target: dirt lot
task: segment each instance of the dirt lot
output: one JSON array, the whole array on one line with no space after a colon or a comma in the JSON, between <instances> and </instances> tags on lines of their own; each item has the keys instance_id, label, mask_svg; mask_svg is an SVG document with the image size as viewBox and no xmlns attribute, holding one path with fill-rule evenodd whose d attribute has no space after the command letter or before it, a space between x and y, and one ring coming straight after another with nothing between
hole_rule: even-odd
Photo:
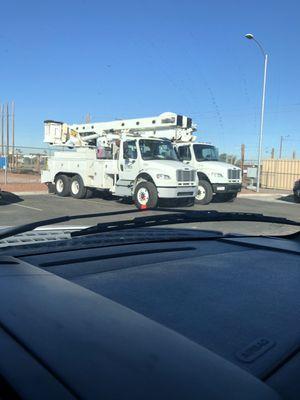
<instances>
[{"instance_id":1,"label":"dirt lot","mask_svg":"<svg viewBox=\"0 0 300 400\"><path fill-rule=\"evenodd\" d=\"M12 193L17 192L33 192L37 191L42 192L47 192L47 188L46 185L40 183L40 174L18 173L13 173L9 172L7 175L7 184L3 183L5 182L4 170L0 170L0 187L3 191L12 192Z\"/></svg>"}]
</instances>

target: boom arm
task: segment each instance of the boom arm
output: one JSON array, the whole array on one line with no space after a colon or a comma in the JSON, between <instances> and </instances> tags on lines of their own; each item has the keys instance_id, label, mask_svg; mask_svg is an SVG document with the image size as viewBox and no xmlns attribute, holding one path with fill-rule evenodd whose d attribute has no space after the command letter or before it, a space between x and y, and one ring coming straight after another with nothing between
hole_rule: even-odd
<instances>
[{"instance_id":1,"label":"boom arm","mask_svg":"<svg viewBox=\"0 0 300 400\"><path fill-rule=\"evenodd\" d=\"M48 143L52 145L63 146L79 147L91 145L91 141L101 138L105 141L109 141L115 139L120 139L129 136L154 137L161 138L166 138L173 141L180 141L189 142L195 140L193 133L196 129L192 124L191 118L169 112L167 112L155 117L135 119L121 120L106 122L83 124L75 124L69 125L61 122L45 120L45 135L44 142Z\"/></svg>"}]
</instances>

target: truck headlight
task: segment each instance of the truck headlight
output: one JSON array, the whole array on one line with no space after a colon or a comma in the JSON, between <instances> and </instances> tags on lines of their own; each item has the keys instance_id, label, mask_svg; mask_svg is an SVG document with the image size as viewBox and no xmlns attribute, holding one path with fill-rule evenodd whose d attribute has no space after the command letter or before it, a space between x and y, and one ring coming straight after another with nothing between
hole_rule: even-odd
<instances>
[{"instance_id":1,"label":"truck headlight","mask_svg":"<svg viewBox=\"0 0 300 400\"><path fill-rule=\"evenodd\" d=\"M211 176L216 177L218 177L223 178L224 177L222 173L213 172L212 171Z\"/></svg>"},{"instance_id":2,"label":"truck headlight","mask_svg":"<svg viewBox=\"0 0 300 400\"><path fill-rule=\"evenodd\" d=\"M168 175L162 174L158 174L156 175L157 179L170 179L172 178Z\"/></svg>"}]
</instances>

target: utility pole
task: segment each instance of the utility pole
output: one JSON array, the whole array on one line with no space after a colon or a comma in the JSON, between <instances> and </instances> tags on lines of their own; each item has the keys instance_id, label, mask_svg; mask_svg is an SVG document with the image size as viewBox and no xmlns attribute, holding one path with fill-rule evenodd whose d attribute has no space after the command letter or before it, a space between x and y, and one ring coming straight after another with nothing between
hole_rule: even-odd
<instances>
[{"instance_id":1,"label":"utility pole","mask_svg":"<svg viewBox=\"0 0 300 400\"><path fill-rule=\"evenodd\" d=\"M273 147L271 150L271 159L274 159L275 155L275 150Z\"/></svg>"},{"instance_id":2,"label":"utility pole","mask_svg":"<svg viewBox=\"0 0 300 400\"><path fill-rule=\"evenodd\" d=\"M14 151L15 145L15 111L15 105L14 101L12 101L11 105L11 109L12 127L12 162L13 168L15 163L14 157L15 149Z\"/></svg>"},{"instance_id":3,"label":"utility pole","mask_svg":"<svg viewBox=\"0 0 300 400\"><path fill-rule=\"evenodd\" d=\"M245 144L242 144L241 147L241 170L242 170L241 174L242 182L243 182L244 164L245 158Z\"/></svg>"},{"instance_id":4,"label":"utility pole","mask_svg":"<svg viewBox=\"0 0 300 400\"><path fill-rule=\"evenodd\" d=\"M0 104L0 120L1 138L1 154L3 157L4 153L4 105Z\"/></svg>"},{"instance_id":5,"label":"utility pole","mask_svg":"<svg viewBox=\"0 0 300 400\"><path fill-rule=\"evenodd\" d=\"M9 105L7 102L6 107L6 152L7 156L6 167L7 170L9 163Z\"/></svg>"},{"instance_id":6,"label":"utility pole","mask_svg":"<svg viewBox=\"0 0 300 400\"><path fill-rule=\"evenodd\" d=\"M282 150L283 140L283 136L281 136L280 139L279 155L279 159L283 158L282 157Z\"/></svg>"},{"instance_id":7,"label":"utility pole","mask_svg":"<svg viewBox=\"0 0 300 400\"><path fill-rule=\"evenodd\" d=\"M294 149L292 156L293 160L297 159L296 158L296 152Z\"/></svg>"}]
</instances>

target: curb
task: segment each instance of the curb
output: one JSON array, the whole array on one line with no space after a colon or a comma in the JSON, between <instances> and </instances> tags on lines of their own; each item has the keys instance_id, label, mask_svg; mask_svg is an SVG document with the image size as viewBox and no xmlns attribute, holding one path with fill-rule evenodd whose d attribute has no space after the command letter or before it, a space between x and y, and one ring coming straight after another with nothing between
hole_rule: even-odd
<instances>
[{"instance_id":1,"label":"curb","mask_svg":"<svg viewBox=\"0 0 300 400\"><path fill-rule=\"evenodd\" d=\"M262 197L279 196L288 196L293 194L291 193L280 193L277 192L273 193L242 193L238 194L238 197Z\"/></svg>"},{"instance_id":2,"label":"curb","mask_svg":"<svg viewBox=\"0 0 300 400\"><path fill-rule=\"evenodd\" d=\"M46 191L38 191L26 192L10 191L9 192L4 190L3 193L7 193L16 195L20 196L29 195L39 195L50 194Z\"/></svg>"}]
</instances>

